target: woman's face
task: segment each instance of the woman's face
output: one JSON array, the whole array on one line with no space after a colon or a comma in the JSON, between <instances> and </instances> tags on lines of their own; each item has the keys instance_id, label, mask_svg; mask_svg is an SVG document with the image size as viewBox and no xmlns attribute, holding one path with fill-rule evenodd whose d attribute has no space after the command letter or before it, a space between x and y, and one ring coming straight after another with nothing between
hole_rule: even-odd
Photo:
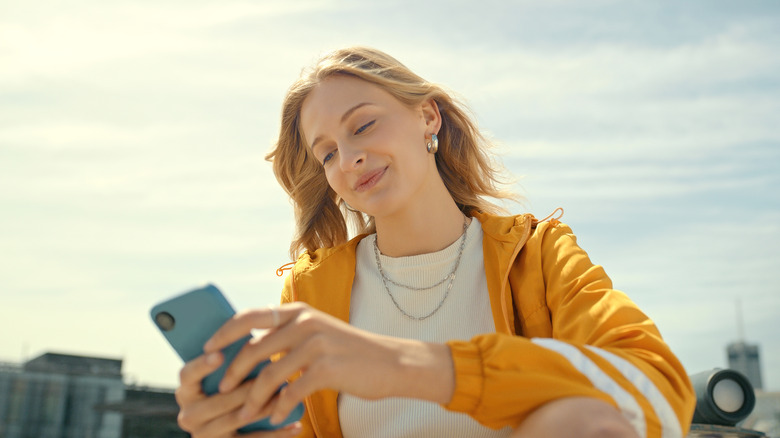
<instances>
[{"instance_id":1,"label":"woman's face","mask_svg":"<svg viewBox=\"0 0 780 438\"><path fill-rule=\"evenodd\" d=\"M352 207L378 219L397 213L401 209L424 201L427 186L432 186L430 178L439 178L433 156L426 151L426 140L440 128L440 116L437 106L432 101L410 108L376 85L350 76L336 75L326 79L315 88L304 101L301 111L301 128L304 138L318 160L323 166L329 184L338 195Z\"/></svg>"}]
</instances>

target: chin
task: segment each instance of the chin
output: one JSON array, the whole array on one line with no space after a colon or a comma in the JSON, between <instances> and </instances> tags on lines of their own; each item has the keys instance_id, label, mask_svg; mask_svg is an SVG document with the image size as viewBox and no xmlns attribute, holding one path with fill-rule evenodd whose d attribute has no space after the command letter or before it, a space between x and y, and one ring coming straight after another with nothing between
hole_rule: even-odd
<instances>
[{"instance_id":1,"label":"chin","mask_svg":"<svg viewBox=\"0 0 780 438\"><path fill-rule=\"evenodd\" d=\"M371 217L378 218L390 217L399 213L408 202L404 202L409 198L396 196L390 196L391 194L386 191L375 193L361 202L353 204L349 203L351 207L358 210Z\"/></svg>"}]
</instances>

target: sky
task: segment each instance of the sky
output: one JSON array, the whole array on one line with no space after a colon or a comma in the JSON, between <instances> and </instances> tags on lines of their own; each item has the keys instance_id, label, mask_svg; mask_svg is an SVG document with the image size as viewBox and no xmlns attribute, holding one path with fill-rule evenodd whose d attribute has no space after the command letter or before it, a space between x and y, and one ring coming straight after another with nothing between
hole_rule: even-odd
<instances>
[{"instance_id":1,"label":"sky","mask_svg":"<svg viewBox=\"0 0 780 438\"><path fill-rule=\"evenodd\" d=\"M301 70L324 52L348 45L368 45L387 51L425 78L450 88L470 106L482 130L496 142L495 155L511 176L510 187L525 197L523 203L507 205L513 213L530 212L541 218L561 206L582 247L655 322L690 374L726 366L725 344L743 338L760 346L765 389L780 390L780 284L780 74L780 3L773 1L669 0L653 1L352 1L117 0L25 1L0 0L0 294L0 361L19 363L48 351L123 359L125 380L140 385L175 387L181 363L152 324L147 312L158 301L206 282L217 283L238 310L278 303L282 282L274 270L289 261L288 248L293 232L292 207L264 159L277 133L282 97Z\"/></svg>"}]
</instances>

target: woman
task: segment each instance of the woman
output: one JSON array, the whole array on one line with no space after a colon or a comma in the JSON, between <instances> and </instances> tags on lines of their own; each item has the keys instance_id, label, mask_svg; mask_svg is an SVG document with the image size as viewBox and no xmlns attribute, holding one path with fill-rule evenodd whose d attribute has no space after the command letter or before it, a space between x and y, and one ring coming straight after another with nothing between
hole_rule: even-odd
<instances>
[{"instance_id":1,"label":"woman","mask_svg":"<svg viewBox=\"0 0 780 438\"><path fill-rule=\"evenodd\" d=\"M530 215L504 217L485 199L510 197L497 189L498 173L487 157L486 144L465 112L443 89L420 78L390 56L371 48L347 48L327 55L292 86L283 105L281 134L270 156L278 180L294 201L298 233L290 248L297 261L287 277L281 307L243 312L225 325L204 348L206 354L183 367L177 397L181 406L180 425L197 437L233 436L237 428L263 416L280 423L299 402L306 402L303 423L251 436L508 436L679 437L685 435L695 402L687 376L651 321L621 292L614 290L603 269L592 264L568 228L555 219L543 223ZM198 382L221 364L220 349L254 329L271 329L244 349L228 370L217 396L204 397ZM256 380L241 384L242 378L259 362L279 353L284 355L263 370ZM361 234L348 241L348 221ZM276 396L273 390L292 377L291 383Z\"/></svg>"}]
</instances>

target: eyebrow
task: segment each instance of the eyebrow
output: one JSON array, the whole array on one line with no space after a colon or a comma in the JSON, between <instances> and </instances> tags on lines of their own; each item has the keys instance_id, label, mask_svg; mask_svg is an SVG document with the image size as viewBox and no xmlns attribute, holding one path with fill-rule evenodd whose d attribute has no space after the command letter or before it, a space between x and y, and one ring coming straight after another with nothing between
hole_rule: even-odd
<instances>
[{"instance_id":1,"label":"eyebrow","mask_svg":"<svg viewBox=\"0 0 780 438\"><path fill-rule=\"evenodd\" d=\"M349 117L353 113L360 108L367 105L373 105L369 102L361 102L347 110L342 116L340 120L340 124L343 124ZM313 150L317 142L321 140L322 136L317 136L311 144L311 149Z\"/></svg>"}]
</instances>

